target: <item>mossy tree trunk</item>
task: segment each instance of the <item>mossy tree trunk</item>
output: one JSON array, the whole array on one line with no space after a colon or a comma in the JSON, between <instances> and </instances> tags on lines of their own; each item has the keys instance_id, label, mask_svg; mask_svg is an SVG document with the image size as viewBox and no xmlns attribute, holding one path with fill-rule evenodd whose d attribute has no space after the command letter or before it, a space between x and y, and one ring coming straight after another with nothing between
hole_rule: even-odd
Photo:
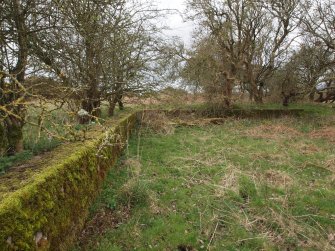
<instances>
[{"instance_id":1,"label":"mossy tree trunk","mask_svg":"<svg viewBox=\"0 0 335 251\"><path fill-rule=\"evenodd\" d=\"M27 62L28 60L28 35L29 31L26 24L26 13L24 5L20 0L13 0L12 3L13 13L15 13L11 19L13 27L12 27L15 32L13 36L15 39L14 46L16 54L14 54L16 57L13 63L8 66L6 70L9 74L7 76L10 80L6 82L3 77L0 82L1 97L0 104L5 108L0 117L0 153L8 155L12 155L23 151L23 128L25 121L25 116L26 112L24 103L25 97L27 94L23 84L25 80Z\"/></svg>"},{"instance_id":2,"label":"mossy tree trunk","mask_svg":"<svg viewBox=\"0 0 335 251\"><path fill-rule=\"evenodd\" d=\"M4 112L0 115L0 155L13 155L19 153L23 151L23 127L25 123L25 119L26 111L24 105L20 104L15 104L18 99L22 97L22 91L17 87L13 87L16 83L11 83L12 89L5 88L6 95L3 95L0 105L2 105L8 109L8 114Z\"/></svg>"},{"instance_id":3,"label":"mossy tree trunk","mask_svg":"<svg viewBox=\"0 0 335 251\"><path fill-rule=\"evenodd\" d=\"M113 95L111 99L109 101L109 108L108 110L109 116L113 116L114 114L115 108L117 103L119 105L119 109L122 110L124 109L124 105L122 101L122 95L120 94L116 94L114 95Z\"/></svg>"},{"instance_id":4,"label":"mossy tree trunk","mask_svg":"<svg viewBox=\"0 0 335 251\"><path fill-rule=\"evenodd\" d=\"M124 110L124 104L122 100L122 95L120 95L118 99L118 103L119 107L120 110Z\"/></svg>"},{"instance_id":5,"label":"mossy tree trunk","mask_svg":"<svg viewBox=\"0 0 335 251\"><path fill-rule=\"evenodd\" d=\"M8 149L7 154L10 155L14 155L14 154L22 152L24 150L23 141L23 126L24 124L22 120L14 117L11 117L6 120L7 133L8 145Z\"/></svg>"},{"instance_id":6,"label":"mossy tree trunk","mask_svg":"<svg viewBox=\"0 0 335 251\"><path fill-rule=\"evenodd\" d=\"M8 146L8 142L6 126L4 119L6 117L6 113L4 111L0 111L0 157L5 155L7 154ZM4 97L5 97L4 93L5 91L4 86L5 88L5 83L4 78L0 78L0 106L4 106L5 105L5 101ZM0 65L0 70L3 70L1 66Z\"/></svg>"},{"instance_id":7,"label":"mossy tree trunk","mask_svg":"<svg viewBox=\"0 0 335 251\"><path fill-rule=\"evenodd\" d=\"M124 109L124 105L122 101L123 95L123 86L125 82L124 83L123 77L119 77L121 76L117 77L117 81L115 87L113 95L110 97L109 102L109 116L113 116L114 114L115 108L117 103L119 105L119 109L122 110Z\"/></svg>"},{"instance_id":8,"label":"mossy tree trunk","mask_svg":"<svg viewBox=\"0 0 335 251\"><path fill-rule=\"evenodd\" d=\"M3 111L0 115L0 155L13 155L19 153L23 151L23 127L25 123L25 119L26 111L24 105L20 104L15 104L19 97L21 99L23 94L19 87L12 87L16 84L11 82L12 89L5 88L6 95L3 95L0 104L7 108L10 113L8 114ZM21 78L17 77L18 81L22 81Z\"/></svg>"},{"instance_id":9,"label":"mossy tree trunk","mask_svg":"<svg viewBox=\"0 0 335 251\"><path fill-rule=\"evenodd\" d=\"M6 155L8 148L8 140L5 125L4 127L4 123L0 123L0 157Z\"/></svg>"},{"instance_id":10,"label":"mossy tree trunk","mask_svg":"<svg viewBox=\"0 0 335 251\"><path fill-rule=\"evenodd\" d=\"M115 108L116 106L116 102L117 104L116 99L114 95L113 96L109 101L109 105L108 114L110 117L114 115Z\"/></svg>"}]
</instances>

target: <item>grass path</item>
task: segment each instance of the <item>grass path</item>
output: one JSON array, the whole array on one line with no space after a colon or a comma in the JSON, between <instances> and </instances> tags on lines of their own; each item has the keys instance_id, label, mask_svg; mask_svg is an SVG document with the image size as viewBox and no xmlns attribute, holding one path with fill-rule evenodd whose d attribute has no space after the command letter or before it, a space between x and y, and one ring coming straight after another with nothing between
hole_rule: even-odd
<instances>
[{"instance_id":1,"label":"grass path","mask_svg":"<svg viewBox=\"0 0 335 251\"><path fill-rule=\"evenodd\" d=\"M132 138L124 158L117 167L110 172L102 194L92 208L91 218L80 240L82 244L74 250L240 250L335 250L335 118L307 122L300 119L284 118L275 120L228 120L222 125L214 125L187 127L177 127L173 134L163 135L142 131L140 135Z\"/></svg>"}]
</instances>

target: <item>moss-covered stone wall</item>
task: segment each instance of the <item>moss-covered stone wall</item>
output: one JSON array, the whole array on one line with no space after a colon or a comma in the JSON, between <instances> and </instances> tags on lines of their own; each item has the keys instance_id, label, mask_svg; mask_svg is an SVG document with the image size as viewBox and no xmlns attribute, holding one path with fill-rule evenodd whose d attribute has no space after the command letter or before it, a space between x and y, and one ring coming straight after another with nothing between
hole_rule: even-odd
<instances>
[{"instance_id":1,"label":"moss-covered stone wall","mask_svg":"<svg viewBox=\"0 0 335 251\"><path fill-rule=\"evenodd\" d=\"M89 205L98 193L108 169L112 167L120 154L137 119L137 114L133 113L122 118L108 131L101 134L95 139L79 144L61 146L62 148L45 167L36 169L24 183L24 186L16 188L12 191L7 191L0 196L0 250L66 250L73 242L76 235L81 229L88 214Z\"/></svg>"},{"instance_id":2,"label":"moss-covered stone wall","mask_svg":"<svg viewBox=\"0 0 335 251\"><path fill-rule=\"evenodd\" d=\"M300 116L305 113L303 109L257 109L253 108L249 109L223 109L219 110L204 108L206 109L188 109L158 110L145 110L146 115L152 112L164 112L167 116L178 117L188 116L191 115L197 117L213 118L222 117L250 118L277 118L285 116Z\"/></svg>"}]
</instances>

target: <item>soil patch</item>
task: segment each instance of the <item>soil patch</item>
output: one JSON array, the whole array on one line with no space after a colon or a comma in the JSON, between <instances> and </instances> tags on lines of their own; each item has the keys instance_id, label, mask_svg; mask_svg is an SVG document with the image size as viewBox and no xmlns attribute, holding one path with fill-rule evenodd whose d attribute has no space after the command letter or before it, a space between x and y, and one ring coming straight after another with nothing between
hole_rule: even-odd
<instances>
[{"instance_id":1,"label":"soil patch","mask_svg":"<svg viewBox=\"0 0 335 251\"><path fill-rule=\"evenodd\" d=\"M121 210L116 211L108 208L102 208L96 213L92 219L86 222L85 226L78 239L78 245L81 247L93 245L97 247L97 243L93 243L93 240L100 241L97 237L105 235L109 231L116 229L130 218L130 214L129 209L125 208Z\"/></svg>"}]
</instances>

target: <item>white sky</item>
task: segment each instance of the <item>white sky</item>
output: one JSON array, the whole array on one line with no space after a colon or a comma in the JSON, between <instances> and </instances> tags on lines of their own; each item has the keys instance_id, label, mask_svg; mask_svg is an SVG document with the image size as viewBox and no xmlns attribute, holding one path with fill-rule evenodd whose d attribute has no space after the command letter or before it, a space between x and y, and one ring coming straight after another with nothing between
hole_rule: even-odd
<instances>
[{"instance_id":1,"label":"white sky","mask_svg":"<svg viewBox=\"0 0 335 251\"><path fill-rule=\"evenodd\" d=\"M182 17L183 16L176 14L172 14L174 15L168 15L167 19L165 20L165 24L170 27L171 27L171 30L166 32L167 35L172 36L176 36L181 37L185 44L186 45L190 45L192 40L191 38L192 34L192 32L195 26L193 22L185 22ZM184 0L157 0L158 4L159 4L158 7L162 9L176 9L182 13L183 15L185 12L186 4Z\"/></svg>"}]
</instances>

